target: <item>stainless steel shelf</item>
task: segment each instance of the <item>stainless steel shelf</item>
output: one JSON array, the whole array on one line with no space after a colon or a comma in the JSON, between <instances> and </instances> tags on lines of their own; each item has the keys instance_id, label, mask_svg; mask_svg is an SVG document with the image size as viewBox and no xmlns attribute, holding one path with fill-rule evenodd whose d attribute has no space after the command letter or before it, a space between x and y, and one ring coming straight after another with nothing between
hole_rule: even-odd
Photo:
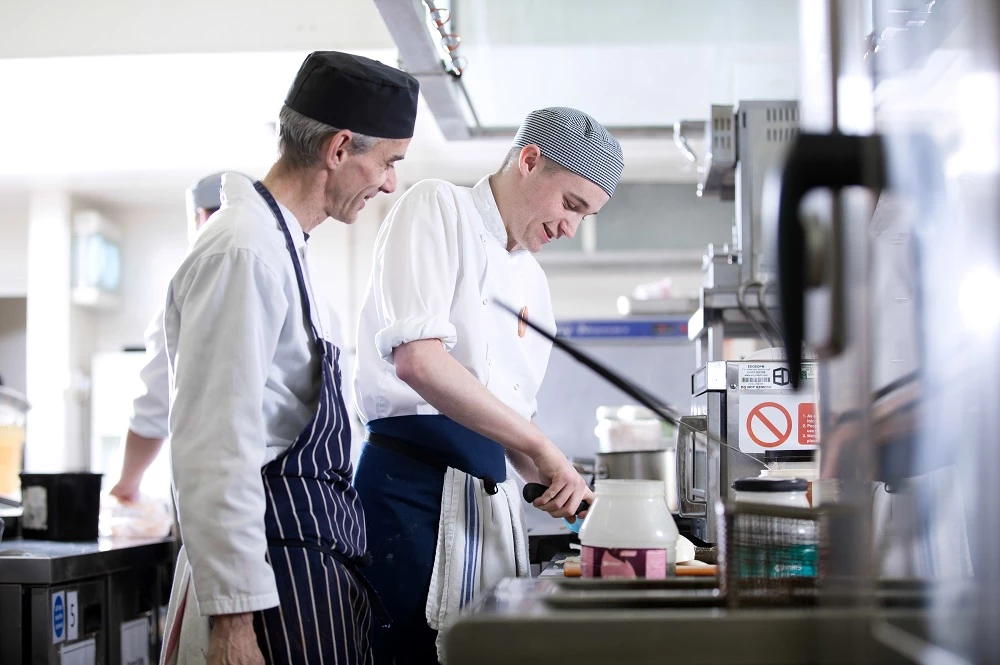
<instances>
[{"instance_id":1,"label":"stainless steel shelf","mask_svg":"<svg viewBox=\"0 0 1000 665\"><path fill-rule=\"evenodd\" d=\"M106 539L85 543L71 543L31 540L11 540L0 543L0 584L39 585L52 585L104 575L115 572L144 566L156 561L169 560L171 556L172 538L158 540Z\"/></svg>"}]
</instances>

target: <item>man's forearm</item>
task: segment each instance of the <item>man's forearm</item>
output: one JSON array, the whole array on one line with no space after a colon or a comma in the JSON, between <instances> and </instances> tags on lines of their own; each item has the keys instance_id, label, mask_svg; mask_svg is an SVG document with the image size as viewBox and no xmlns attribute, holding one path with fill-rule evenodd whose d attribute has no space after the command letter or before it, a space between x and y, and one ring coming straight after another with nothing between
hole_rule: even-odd
<instances>
[{"instance_id":1,"label":"man's forearm","mask_svg":"<svg viewBox=\"0 0 1000 665\"><path fill-rule=\"evenodd\" d=\"M131 430L127 431L122 476L138 477L142 475L153 462L159 453L164 442L163 438L149 438L140 435Z\"/></svg>"},{"instance_id":2,"label":"man's forearm","mask_svg":"<svg viewBox=\"0 0 1000 665\"><path fill-rule=\"evenodd\" d=\"M534 458L553 445L540 430L496 397L472 374L448 353L439 340L418 340L396 348L393 356L398 376L432 406L449 418L504 446L508 450Z\"/></svg>"},{"instance_id":3,"label":"man's forearm","mask_svg":"<svg viewBox=\"0 0 1000 665\"><path fill-rule=\"evenodd\" d=\"M539 473L537 468L530 458L524 453L519 452L515 450L507 449L506 453L509 461L523 481L527 483L544 483Z\"/></svg>"},{"instance_id":4,"label":"man's forearm","mask_svg":"<svg viewBox=\"0 0 1000 665\"><path fill-rule=\"evenodd\" d=\"M109 493L123 503L133 501L137 498L143 474L154 461L163 445L163 439L144 437L129 429L126 436L124 456L120 478Z\"/></svg>"}]
</instances>

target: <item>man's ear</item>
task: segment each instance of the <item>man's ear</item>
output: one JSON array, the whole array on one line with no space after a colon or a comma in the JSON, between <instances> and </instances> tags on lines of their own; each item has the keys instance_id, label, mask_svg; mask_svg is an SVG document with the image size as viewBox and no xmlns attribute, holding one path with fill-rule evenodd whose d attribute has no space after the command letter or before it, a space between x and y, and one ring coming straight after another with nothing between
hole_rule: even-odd
<instances>
[{"instance_id":1,"label":"man's ear","mask_svg":"<svg viewBox=\"0 0 1000 665\"><path fill-rule=\"evenodd\" d=\"M542 156L539 147L534 144L528 144L521 149L518 162L519 171L525 176L530 172L542 167Z\"/></svg>"},{"instance_id":2,"label":"man's ear","mask_svg":"<svg viewBox=\"0 0 1000 665\"><path fill-rule=\"evenodd\" d=\"M335 169L347 158L348 152L348 146L353 137L352 132L346 129L337 132L327 139L324 145L323 152L325 166L329 169Z\"/></svg>"}]
</instances>

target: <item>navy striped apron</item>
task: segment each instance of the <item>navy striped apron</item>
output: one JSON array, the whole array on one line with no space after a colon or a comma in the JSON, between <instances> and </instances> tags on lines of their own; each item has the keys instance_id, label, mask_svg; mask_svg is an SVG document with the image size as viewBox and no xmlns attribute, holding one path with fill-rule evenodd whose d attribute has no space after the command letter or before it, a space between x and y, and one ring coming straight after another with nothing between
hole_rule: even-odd
<instances>
[{"instance_id":1,"label":"navy striped apron","mask_svg":"<svg viewBox=\"0 0 1000 665\"><path fill-rule=\"evenodd\" d=\"M266 498L265 528L268 541L268 561L275 574L280 606L254 613L254 624L259 645L266 661L274 664L369 663L372 659L369 635L374 607L380 623L385 623L377 597L370 595L370 587L357 568L367 563L365 521L361 503L351 483L352 471L350 456L351 432L341 391L340 350L321 337L312 321L309 295L296 249L277 203L262 183L254 182L255 189L267 203L281 227L294 266L304 314L320 356L321 384L317 412L286 451L261 469Z\"/></svg>"},{"instance_id":2,"label":"navy striped apron","mask_svg":"<svg viewBox=\"0 0 1000 665\"><path fill-rule=\"evenodd\" d=\"M447 467L456 468L480 480L489 494L496 494L496 484L506 480L505 450L497 443L441 415L408 415L374 420L368 423L368 440L363 448L354 484L366 508L367 531L373 560L365 573L392 619L392 626L376 626L373 644L376 665L420 665L437 662L436 632L428 626L425 611L436 552L444 480Z\"/></svg>"}]
</instances>

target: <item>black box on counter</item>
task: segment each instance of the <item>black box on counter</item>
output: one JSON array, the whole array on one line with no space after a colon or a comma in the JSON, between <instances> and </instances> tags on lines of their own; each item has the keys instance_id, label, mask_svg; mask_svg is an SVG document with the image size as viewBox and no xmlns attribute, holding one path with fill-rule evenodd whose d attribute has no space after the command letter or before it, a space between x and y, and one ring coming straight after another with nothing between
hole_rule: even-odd
<instances>
[{"instance_id":1,"label":"black box on counter","mask_svg":"<svg viewBox=\"0 0 1000 665\"><path fill-rule=\"evenodd\" d=\"M23 538L28 539L64 541L97 541L100 509L100 494L102 474L81 472L47 474L21 473L21 484L23 511L21 526Z\"/></svg>"}]
</instances>

